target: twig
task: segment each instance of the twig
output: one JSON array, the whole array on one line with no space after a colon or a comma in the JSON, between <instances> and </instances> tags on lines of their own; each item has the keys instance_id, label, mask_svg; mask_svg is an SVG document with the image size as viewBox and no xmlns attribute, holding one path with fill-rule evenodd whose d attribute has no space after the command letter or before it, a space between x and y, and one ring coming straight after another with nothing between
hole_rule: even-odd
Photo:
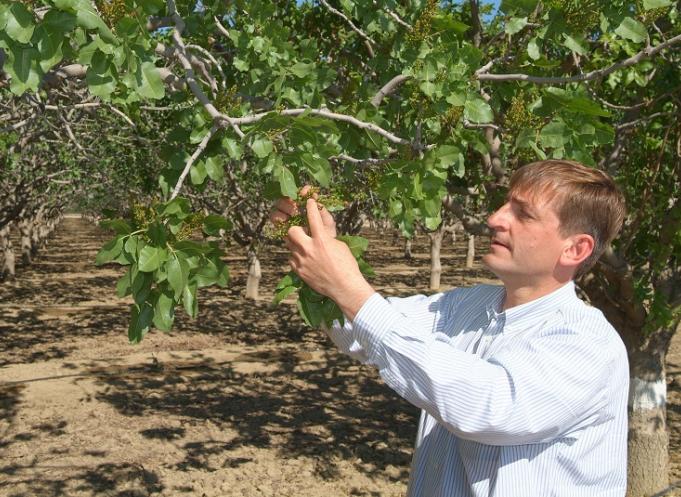
<instances>
[{"instance_id":1,"label":"twig","mask_svg":"<svg viewBox=\"0 0 681 497\"><path fill-rule=\"evenodd\" d=\"M107 106L110 110L124 119L125 121L129 123L131 127L136 128L136 126L134 122L124 113L112 105L108 104Z\"/></svg>"},{"instance_id":2,"label":"twig","mask_svg":"<svg viewBox=\"0 0 681 497\"><path fill-rule=\"evenodd\" d=\"M224 89L225 83L226 79L225 75L220 64L210 52L204 48L198 45L192 44L187 44L186 47L190 49L196 50L206 57L216 68L220 72L222 79L222 85Z\"/></svg>"},{"instance_id":3,"label":"twig","mask_svg":"<svg viewBox=\"0 0 681 497\"><path fill-rule=\"evenodd\" d=\"M615 129L619 131L630 128L649 121L657 117L668 116L674 115L677 113L669 111L671 112L660 112L654 113L644 117L615 126Z\"/></svg>"},{"instance_id":4,"label":"twig","mask_svg":"<svg viewBox=\"0 0 681 497\"><path fill-rule=\"evenodd\" d=\"M340 154L340 155L328 157L329 160L340 161L345 161L350 162L357 165L380 165L392 162L395 159L382 159L374 158L360 159L349 156L344 154Z\"/></svg>"},{"instance_id":5,"label":"twig","mask_svg":"<svg viewBox=\"0 0 681 497\"><path fill-rule=\"evenodd\" d=\"M501 127L497 125L489 123L473 123L464 118L463 123L464 128L469 129L480 129L489 128L494 130L498 132L502 132L503 131Z\"/></svg>"},{"instance_id":6,"label":"twig","mask_svg":"<svg viewBox=\"0 0 681 497\"><path fill-rule=\"evenodd\" d=\"M229 38L229 33L227 29L223 26L217 17L218 16L214 16L214 20L218 29L224 36Z\"/></svg>"},{"instance_id":7,"label":"twig","mask_svg":"<svg viewBox=\"0 0 681 497\"><path fill-rule=\"evenodd\" d=\"M197 148L187 162L176 184L169 200L172 200L177 197L185 179L189 172L192 166L207 146L210 140L221 128L218 124L214 124L208 133L199 144Z\"/></svg>"},{"instance_id":8,"label":"twig","mask_svg":"<svg viewBox=\"0 0 681 497\"><path fill-rule=\"evenodd\" d=\"M537 84L564 84L576 82L588 81L602 78L618 70L638 63L648 58L652 57L663 50L681 42L681 34L671 38L666 41L655 46L648 46L636 54L622 61L605 68L584 73L568 77L542 77L523 74L492 74L486 73L476 74L478 80L483 81L525 81Z\"/></svg>"},{"instance_id":9,"label":"twig","mask_svg":"<svg viewBox=\"0 0 681 497\"><path fill-rule=\"evenodd\" d=\"M366 42L367 50L369 51L369 55L373 58L375 55L373 49L373 40L360 29L343 13L334 8L325 0L319 0L329 11L345 20L345 21L351 28L354 31Z\"/></svg>"}]
</instances>

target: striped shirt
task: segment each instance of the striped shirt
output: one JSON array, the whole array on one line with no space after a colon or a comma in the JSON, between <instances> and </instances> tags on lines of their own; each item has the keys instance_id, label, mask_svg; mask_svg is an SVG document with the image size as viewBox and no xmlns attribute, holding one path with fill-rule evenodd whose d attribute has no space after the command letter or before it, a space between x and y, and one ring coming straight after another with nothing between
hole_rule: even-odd
<instances>
[{"instance_id":1,"label":"striped shirt","mask_svg":"<svg viewBox=\"0 0 681 497\"><path fill-rule=\"evenodd\" d=\"M572 281L546 296L501 312L505 292L502 286L482 285L433 295L385 299L377 293L368 299L352 322L326 331L341 350L362 362L376 366L386 384L409 402L422 409L411 468L408 496L413 497L535 497L622 497L626 492L627 408L629 376L627 352L619 336L600 311L583 303L576 295Z\"/></svg>"}]
</instances>

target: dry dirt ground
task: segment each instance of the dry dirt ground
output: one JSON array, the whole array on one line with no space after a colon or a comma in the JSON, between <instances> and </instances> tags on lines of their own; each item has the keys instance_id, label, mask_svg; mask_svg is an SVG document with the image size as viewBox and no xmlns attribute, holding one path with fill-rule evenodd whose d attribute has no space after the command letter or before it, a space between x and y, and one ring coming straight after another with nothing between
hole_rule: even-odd
<instances>
[{"instance_id":1,"label":"dry dirt ground","mask_svg":"<svg viewBox=\"0 0 681 497\"><path fill-rule=\"evenodd\" d=\"M236 247L228 250L233 280L229 289L207 289L200 299L200 318L194 322L181 315L172 334L150 333L139 346L129 346L126 335L127 301L115 298L114 285L119 271L114 265L96 269L91 261L106 235L79 218L66 218L48 248L30 267L19 268L19 280L0 285L0 496L208 496L393 496L404 495L418 411L384 386L374 372L338 354L322 333L305 328L291 304L270 308L271 292L286 265L284 251L271 247L264 260L263 298L257 302L242 300L245 261ZM378 272L373 284L386 295L423 292L428 284L428 251L424 236L414 244L414 260L406 261L391 239L374 236L368 259ZM669 419L671 428L672 482L681 478L681 345L678 339L669 358ZM445 247L443 288L489 279L489 275L478 266L466 271L462 244Z\"/></svg>"}]
</instances>

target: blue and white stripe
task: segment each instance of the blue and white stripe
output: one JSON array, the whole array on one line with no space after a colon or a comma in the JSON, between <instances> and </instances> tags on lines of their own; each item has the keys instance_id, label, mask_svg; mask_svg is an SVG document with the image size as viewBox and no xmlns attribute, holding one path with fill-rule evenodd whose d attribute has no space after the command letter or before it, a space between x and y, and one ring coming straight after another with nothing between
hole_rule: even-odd
<instances>
[{"instance_id":1,"label":"blue and white stripe","mask_svg":"<svg viewBox=\"0 0 681 497\"><path fill-rule=\"evenodd\" d=\"M626 490L627 408L629 375L626 349L617 333L597 309L587 306L577 296L572 282L539 299L501 312L504 287L484 285L434 295L386 299L375 293L364 305L353 321L326 331L341 350L363 362L376 366L387 385L422 410L412 464L408 495L412 497L533 497L624 497Z\"/></svg>"}]
</instances>

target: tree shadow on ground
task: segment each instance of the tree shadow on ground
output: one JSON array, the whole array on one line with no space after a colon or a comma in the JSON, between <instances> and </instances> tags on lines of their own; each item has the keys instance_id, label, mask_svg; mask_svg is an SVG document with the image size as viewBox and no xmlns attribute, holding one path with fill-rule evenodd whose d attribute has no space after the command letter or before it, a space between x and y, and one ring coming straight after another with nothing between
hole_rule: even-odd
<instances>
[{"instance_id":1,"label":"tree shadow on ground","mask_svg":"<svg viewBox=\"0 0 681 497\"><path fill-rule=\"evenodd\" d=\"M415 434L417 410L404 401L382 384L372 370L334 353L327 353L322 361L306 364L274 357L268 362L278 361L276 372L245 374L228 365L212 365L208 360L192 372L179 372L168 365L169 370L141 375L100 378L103 387L96 400L109 403L125 416L144 416L162 419L180 419L188 423L209 422L223 431L237 433L230 441L194 441L182 445L183 430L162 428L146 430L141 435L150 438L168 437L181 445L185 455L176 469L200 468L211 471L224 467L235 467L247 460L235 460L230 451L245 446L276 449L280 458L310 457L317 461L317 473L324 478L333 478L338 472L335 461L342 459L353 461L358 470L371 475L384 472L388 465L408 468L411 453L401 448L411 447Z\"/></svg>"},{"instance_id":2,"label":"tree shadow on ground","mask_svg":"<svg viewBox=\"0 0 681 497\"><path fill-rule=\"evenodd\" d=\"M0 494L10 497L42 496L58 496L67 495L71 489L80 493L88 495L101 495L109 497L146 497L154 493L162 492L164 488L157 474L147 470L139 464L121 463L104 463L91 468L70 467L59 467L63 470L77 470L69 476L60 475L52 477L48 471L54 467L34 462L30 464L21 466L17 465L10 465L0 468L0 474L13 475L12 480L0 481ZM12 488L21 488L21 490L11 491ZM21 477L24 473L28 474L25 478ZM7 493L3 493L3 488L7 489Z\"/></svg>"}]
</instances>

